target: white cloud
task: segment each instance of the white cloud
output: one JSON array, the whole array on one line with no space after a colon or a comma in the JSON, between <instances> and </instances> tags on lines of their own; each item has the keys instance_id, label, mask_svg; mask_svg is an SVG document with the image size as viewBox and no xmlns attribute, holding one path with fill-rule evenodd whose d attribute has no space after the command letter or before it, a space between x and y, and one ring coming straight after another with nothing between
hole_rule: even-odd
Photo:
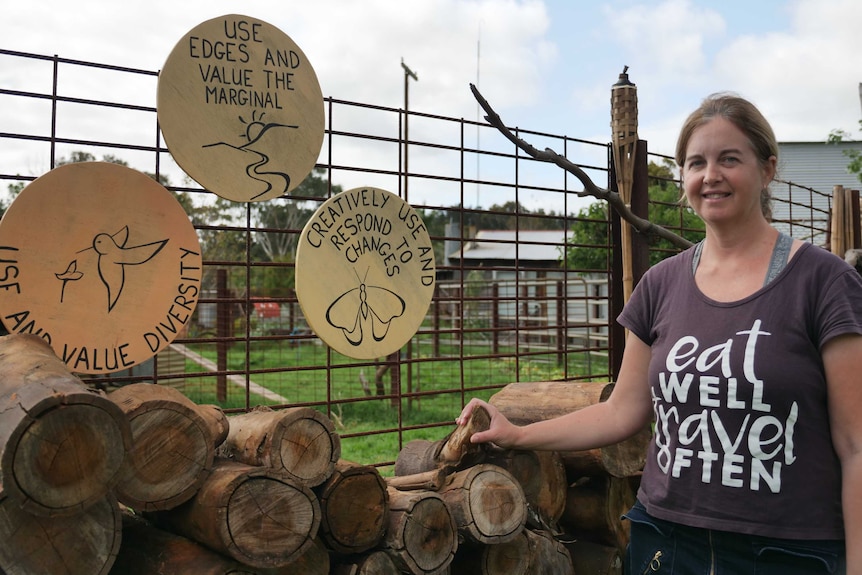
<instances>
[{"instance_id":1,"label":"white cloud","mask_svg":"<svg viewBox=\"0 0 862 575\"><path fill-rule=\"evenodd\" d=\"M624 65L629 65L632 80L638 84L641 134L654 152L671 153L681 121L710 91L731 89L751 99L763 109L781 139L823 139L833 127L856 131L860 114L857 82L862 81L862 34L858 33L862 4L856 0L802 0L774 1L728 0L720 5L704 0L605 0L602 5L558 0L324 0L285 3L274 0L249 0L241 5L229 0L129 0L120 10L109 0L45 0L4 5L4 49L158 71L177 41L200 22L237 11L278 26L300 46L317 71L324 96L376 106L402 108L405 99L401 57L420 77L408 86L412 111L456 118L476 119L477 107L467 84L478 81L482 92L508 124L600 142L609 139L609 88ZM120 85L100 80L95 72L79 79L65 74L59 79L65 93L155 105L155 80ZM50 92L50 62L13 70L5 57L0 60L0 86ZM26 145L0 143L0 172L30 173L43 156ZM397 123L370 112L337 118L343 128L397 138ZM125 141L140 133L152 140L152 125L137 127L119 122L94 122L66 115L63 125L88 130L113 130L117 141ZM46 133L44 113L32 114L0 105L1 131L16 131L26 121L30 132ZM411 137L452 143L448 129L417 120L411 124ZM367 163L376 168L398 156L389 149L371 150L357 142L349 154L367 154ZM445 165L453 161L438 153L420 161L418 149L410 167ZM482 136L482 146L507 145L489 129ZM491 162L482 165L483 176L490 173ZM14 168L8 167L9 154L15 154Z\"/></svg>"},{"instance_id":2,"label":"white cloud","mask_svg":"<svg viewBox=\"0 0 862 575\"><path fill-rule=\"evenodd\" d=\"M862 37L857 26L862 20L862 3L844 0L823 1L815 0L800 0L793 5L793 27L788 31L759 36L751 35L737 38L716 54L714 69L717 77L737 86L737 90L757 103L773 124L780 140L824 140L832 128L854 129L860 116L858 85L862 78Z\"/></svg>"},{"instance_id":3,"label":"white cloud","mask_svg":"<svg viewBox=\"0 0 862 575\"><path fill-rule=\"evenodd\" d=\"M676 82L696 79L705 73L708 60L704 44L710 39L719 39L724 36L726 27L725 19L715 10L693 4L692 0L666 0L657 5L638 4L623 10L604 9L613 40L618 39L635 58L638 69L643 76L655 74L666 79L672 79Z\"/></svg>"}]
</instances>

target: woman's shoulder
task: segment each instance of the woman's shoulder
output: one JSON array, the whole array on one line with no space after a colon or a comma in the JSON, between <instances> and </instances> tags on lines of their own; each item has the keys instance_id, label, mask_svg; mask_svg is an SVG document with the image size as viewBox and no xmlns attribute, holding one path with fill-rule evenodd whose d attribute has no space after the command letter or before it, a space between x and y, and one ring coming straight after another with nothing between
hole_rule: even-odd
<instances>
[{"instance_id":1,"label":"woman's shoulder","mask_svg":"<svg viewBox=\"0 0 862 575\"><path fill-rule=\"evenodd\" d=\"M803 242L799 248L795 256L791 261L795 259L806 266L816 266L820 271L825 268L833 270L838 273L842 273L855 270L851 265L842 258L826 249L808 242Z\"/></svg>"}]
</instances>

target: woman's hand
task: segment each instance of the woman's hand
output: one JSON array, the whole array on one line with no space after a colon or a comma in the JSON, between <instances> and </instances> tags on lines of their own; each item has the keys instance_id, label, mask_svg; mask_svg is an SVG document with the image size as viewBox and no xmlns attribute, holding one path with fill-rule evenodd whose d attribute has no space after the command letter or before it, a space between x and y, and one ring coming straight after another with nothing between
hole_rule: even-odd
<instances>
[{"instance_id":1,"label":"woman's hand","mask_svg":"<svg viewBox=\"0 0 862 575\"><path fill-rule=\"evenodd\" d=\"M480 406L486 410L490 417L490 425L487 430L475 433L470 438L471 443L482 443L491 442L499 447L506 448L516 447L522 428L514 425L492 405L478 398L472 398L455 420L458 425L464 425L468 422L473 411Z\"/></svg>"}]
</instances>

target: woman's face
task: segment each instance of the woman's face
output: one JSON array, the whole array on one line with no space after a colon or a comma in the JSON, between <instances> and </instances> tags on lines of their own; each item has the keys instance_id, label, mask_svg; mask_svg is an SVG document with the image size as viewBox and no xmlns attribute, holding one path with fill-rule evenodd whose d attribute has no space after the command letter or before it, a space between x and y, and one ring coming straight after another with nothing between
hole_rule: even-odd
<instances>
[{"instance_id":1,"label":"woman's face","mask_svg":"<svg viewBox=\"0 0 862 575\"><path fill-rule=\"evenodd\" d=\"M728 120L718 117L695 129L688 143L682 173L685 192L688 203L705 222L716 224L748 221L752 218L763 217L760 202L761 192L771 181L775 173L776 157L771 157L765 165L758 159L747 136Z\"/></svg>"}]
</instances>

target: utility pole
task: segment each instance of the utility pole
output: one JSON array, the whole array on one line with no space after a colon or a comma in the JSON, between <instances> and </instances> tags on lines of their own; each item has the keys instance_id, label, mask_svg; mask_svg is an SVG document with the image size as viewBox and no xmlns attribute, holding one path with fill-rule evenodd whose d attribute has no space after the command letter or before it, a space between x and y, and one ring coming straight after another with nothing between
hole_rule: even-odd
<instances>
[{"instance_id":1,"label":"utility pole","mask_svg":"<svg viewBox=\"0 0 862 575\"><path fill-rule=\"evenodd\" d=\"M403 191L404 189L403 199L408 203L408 143L409 139L408 134L409 102L408 93L409 79L413 78L414 81L418 81L418 73L413 71L407 66L402 57L401 64L404 71L404 161L404 176Z\"/></svg>"}]
</instances>

